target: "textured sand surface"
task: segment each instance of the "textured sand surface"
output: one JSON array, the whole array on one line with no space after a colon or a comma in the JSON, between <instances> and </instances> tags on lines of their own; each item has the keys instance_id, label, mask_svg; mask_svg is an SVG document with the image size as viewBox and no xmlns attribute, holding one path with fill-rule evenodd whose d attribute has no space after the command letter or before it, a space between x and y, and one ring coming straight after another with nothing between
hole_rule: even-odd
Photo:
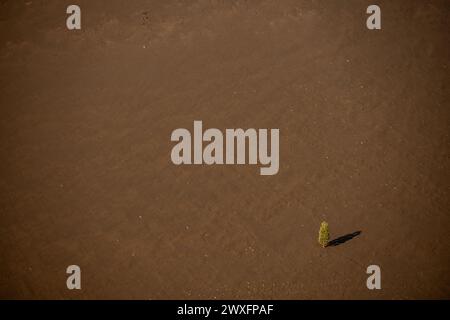
<instances>
[{"instance_id":1,"label":"textured sand surface","mask_svg":"<svg viewBox=\"0 0 450 320\"><path fill-rule=\"evenodd\" d=\"M0 1L0 298L29 299L71 298L92 299L120 298L129 299L197 298L372 299L450 298L449 191L450 172L449 49L449 1L377 1L382 9L382 31L370 31L365 28L366 9L373 1L315 1L309 0L223 1L202 0L184 1L77 1L82 11L82 30L71 32L65 26L67 1ZM171 132L177 128L192 128L193 120L201 120L207 128L280 128L280 172L274 176L260 176L257 166L175 166L170 162ZM322 249L316 241L321 220L328 220L332 239L358 230L363 233L342 245ZM366 267L372 263L382 267L382 290L369 291L366 287ZM82 291L66 289L66 266L77 263L82 268Z\"/></svg>"}]
</instances>

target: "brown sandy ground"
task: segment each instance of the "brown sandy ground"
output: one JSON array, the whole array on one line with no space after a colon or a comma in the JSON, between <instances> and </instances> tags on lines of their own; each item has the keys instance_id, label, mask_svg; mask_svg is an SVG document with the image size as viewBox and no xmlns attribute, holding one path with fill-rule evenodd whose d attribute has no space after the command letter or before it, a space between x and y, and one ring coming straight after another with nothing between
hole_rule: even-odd
<instances>
[{"instance_id":1,"label":"brown sandy ground","mask_svg":"<svg viewBox=\"0 0 450 320\"><path fill-rule=\"evenodd\" d=\"M373 299L450 298L449 135L449 1L376 1L382 8L382 31L370 31L365 28L366 9L373 1L280 0L240 1L199 0L187 1L76 1L82 8L82 31L69 32L65 27L67 1L0 1L0 298L28 299L171 298L198 298ZM280 128L280 172L274 176L260 176L256 166L174 166L170 160L170 132L179 127L191 128L194 120L202 120L206 128ZM360 230L362 234L341 245L322 249L316 241L320 221L328 220L333 238ZM67 291L65 268L72 263L82 267L82 291ZM369 291L366 287L366 267L372 263L382 267L382 290Z\"/></svg>"}]
</instances>

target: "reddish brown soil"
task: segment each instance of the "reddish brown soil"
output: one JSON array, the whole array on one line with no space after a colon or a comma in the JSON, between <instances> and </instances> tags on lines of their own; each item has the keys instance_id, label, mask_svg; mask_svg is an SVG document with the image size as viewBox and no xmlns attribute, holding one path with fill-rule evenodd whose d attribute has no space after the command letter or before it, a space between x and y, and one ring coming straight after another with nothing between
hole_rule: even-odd
<instances>
[{"instance_id":1,"label":"reddish brown soil","mask_svg":"<svg viewBox=\"0 0 450 320\"><path fill-rule=\"evenodd\" d=\"M76 1L82 8L82 31L68 31L65 26L67 1L0 1L0 298L26 299L90 299L123 298L127 299L198 298L375 299L450 298L449 191L450 172L449 49L449 1L376 1L382 8L382 31L370 31L365 28L366 9L373 1L254 0L132 1ZM274 176L261 176L256 166L174 166L170 160L170 132L179 127L191 128L194 120L202 120L205 127L228 128L280 128L280 172ZM316 241L321 220L328 221L332 238L361 230L362 234L340 245L323 249ZM369 291L366 287L366 267L372 263L382 267L382 290ZM66 289L66 266L73 264L82 267L82 291Z\"/></svg>"}]
</instances>

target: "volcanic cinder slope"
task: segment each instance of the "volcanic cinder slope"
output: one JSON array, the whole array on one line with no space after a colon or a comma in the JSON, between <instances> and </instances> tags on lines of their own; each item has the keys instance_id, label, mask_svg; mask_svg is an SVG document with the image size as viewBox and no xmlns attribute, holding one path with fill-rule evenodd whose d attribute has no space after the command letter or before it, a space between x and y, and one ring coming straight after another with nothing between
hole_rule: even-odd
<instances>
[{"instance_id":1,"label":"volcanic cinder slope","mask_svg":"<svg viewBox=\"0 0 450 320\"><path fill-rule=\"evenodd\" d=\"M373 1L254 0L130 1L78 0L82 13L82 30L68 31L65 24L67 1L1 1L0 7L0 298L25 299L198 298L373 299L450 298L449 194L450 166L449 56L449 1L376 1L382 10L382 30L372 32L366 28L366 9ZM195 119L212 128L280 128L280 170L276 176L260 176L255 166L174 166L170 159L170 133L176 128L190 127ZM322 220L328 221L332 239L358 231L363 233L342 244L324 249L317 243L318 229ZM366 267L374 263L382 267L382 290L366 289ZM82 268L82 290L67 290L65 269L74 263Z\"/></svg>"}]
</instances>

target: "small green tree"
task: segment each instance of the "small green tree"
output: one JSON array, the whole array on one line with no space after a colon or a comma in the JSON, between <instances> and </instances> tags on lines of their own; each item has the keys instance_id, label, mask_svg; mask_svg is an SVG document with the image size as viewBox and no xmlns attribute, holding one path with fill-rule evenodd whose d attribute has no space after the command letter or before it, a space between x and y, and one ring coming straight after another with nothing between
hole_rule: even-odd
<instances>
[{"instance_id":1,"label":"small green tree","mask_svg":"<svg viewBox=\"0 0 450 320\"><path fill-rule=\"evenodd\" d=\"M328 223L324 221L321 224L319 232L319 236L318 241L324 248L328 245L329 239L329 234Z\"/></svg>"}]
</instances>

